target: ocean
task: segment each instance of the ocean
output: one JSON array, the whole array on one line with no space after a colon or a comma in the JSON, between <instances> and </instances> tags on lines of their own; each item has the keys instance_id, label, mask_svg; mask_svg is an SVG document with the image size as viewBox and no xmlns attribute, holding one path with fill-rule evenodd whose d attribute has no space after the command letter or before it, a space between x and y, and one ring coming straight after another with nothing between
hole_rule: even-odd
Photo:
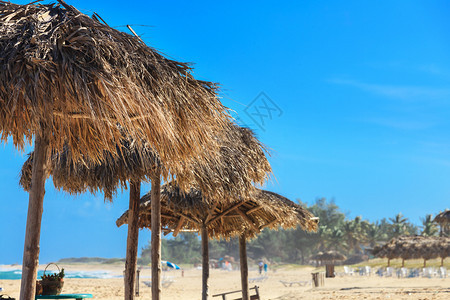
<instances>
[{"instance_id":1,"label":"ocean","mask_svg":"<svg viewBox=\"0 0 450 300\"><path fill-rule=\"evenodd\" d=\"M119 278L124 276L120 276L104 271L65 271L65 278L69 278L92 279L98 279ZM0 268L0 280L21 280L22 271L19 269L4 269ZM38 279L40 279L44 272L43 270L38 270ZM49 272L52 273L54 272Z\"/></svg>"}]
</instances>

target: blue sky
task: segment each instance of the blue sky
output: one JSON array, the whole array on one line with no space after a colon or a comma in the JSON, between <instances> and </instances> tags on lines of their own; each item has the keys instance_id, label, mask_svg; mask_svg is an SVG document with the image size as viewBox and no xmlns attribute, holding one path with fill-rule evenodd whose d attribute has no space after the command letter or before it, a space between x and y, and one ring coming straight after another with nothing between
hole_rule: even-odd
<instances>
[{"instance_id":1,"label":"blue sky","mask_svg":"<svg viewBox=\"0 0 450 300\"><path fill-rule=\"evenodd\" d=\"M401 212L417 225L425 214L434 214L450 206L450 71L449 4L445 1L408 1L228 1L221 3L210 1L110 1L69 1L84 13L96 12L112 26L125 31L123 25L131 24L147 43L177 60L195 62L195 77L221 83L223 103L235 111L242 123L254 129L260 139L273 150L271 161L276 178L267 187L290 198L312 203L318 197L334 198L337 204L351 217L359 215L372 221ZM115 221L128 206L128 190L119 195L112 204L105 204L101 195L86 194L74 197L55 190L49 179L45 198L41 242L41 262L48 262L62 257L83 256L125 257L126 228L116 228ZM0 263L21 263L28 197L18 186L18 175L25 156L8 143L0 146L0 182L2 215L0 223ZM147 230L141 232L140 248L151 238ZM256 109L267 116L262 120L253 114ZM150 186L144 185L141 192L147 192ZM264 101L271 111L264 109Z\"/></svg>"}]
</instances>

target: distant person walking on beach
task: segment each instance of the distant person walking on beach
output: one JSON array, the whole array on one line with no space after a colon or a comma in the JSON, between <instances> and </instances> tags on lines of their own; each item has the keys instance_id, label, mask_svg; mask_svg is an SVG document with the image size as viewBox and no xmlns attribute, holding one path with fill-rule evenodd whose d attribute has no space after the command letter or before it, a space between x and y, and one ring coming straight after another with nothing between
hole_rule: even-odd
<instances>
[{"instance_id":1,"label":"distant person walking on beach","mask_svg":"<svg viewBox=\"0 0 450 300\"><path fill-rule=\"evenodd\" d=\"M259 265L258 263L259 269L259 274L262 274L263 266L264 265L263 261L259 261Z\"/></svg>"},{"instance_id":2,"label":"distant person walking on beach","mask_svg":"<svg viewBox=\"0 0 450 300\"><path fill-rule=\"evenodd\" d=\"M268 268L268 264L266 263L264 263L264 270L266 276L267 274Z\"/></svg>"}]
</instances>

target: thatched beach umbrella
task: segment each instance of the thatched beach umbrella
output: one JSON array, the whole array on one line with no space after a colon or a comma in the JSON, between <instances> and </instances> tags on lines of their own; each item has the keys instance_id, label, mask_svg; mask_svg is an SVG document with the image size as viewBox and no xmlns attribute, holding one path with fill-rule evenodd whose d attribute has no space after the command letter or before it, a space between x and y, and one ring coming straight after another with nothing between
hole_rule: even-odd
<instances>
[{"instance_id":1,"label":"thatched beach umbrella","mask_svg":"<svg viewBox=\"0 0 450 300\"><path fill-rule=\"evenodd\" d=\"M444 260L445 258L450 256L450 238L446 237L441 237L438 243L438 248L439 256L441 259L441 266L445 265L444 264Z\"/></svg>"},{"instance_id":2,"label":"thatched beach umbrella","mask_svg":"<svg viewBox=\"0 0 450 300\"><path fill-rule=\"evenodd\" d=\"M402 266L404 266L404 260L409 259L416 259L420 258L424 259L424 268L426 265L426 261L434 258L441 257L442 261L441 262L443 265L443 261L450 253L450 238L444 237L422 236L402 236L392 239L381 247L374 249L373 254L378 257L384 258L388 258L388 266L390 266L390 259L398 258L402 258Z\"/></svg>"},{"instance_id":3,"label":"thatched beach umbrella","mask_svg":"<svg viewBox=\"0 0 450 300\"><path fill-rule=\"evenodd\" d=\"M320 251L314 255L310 257L310 260L312 260L316 261L316 268L317 266L318 268L319 264L323 263L321 261L321 256L324 254L322 253L324 252Z\"/></svg>"},{"instance_id":4,"label":"thatched beach umbrella","mask_svg":"<svg viewBox=\"0 0 450 300\"><path fill-rule=\"evenodd\" d=\"M328 262L333 262L341 260L345 260L346 258L344 255L336 251L330 250L332 251L327 251L323 253L320 257L320 260Z\"/></svg>"},{"instance_id":5,"label":"thatched beach umbrella","mask_svg":"<svg viewBox=\"0 0 450 300\"><path fill-rule=\"evenodd\" d=\"M182 230L196 231L201 232L202 237L203 269L203 298L207 298L207 280L209 275L208 254L208 238L223 238L227 239L239 235L241 264L241 274L243 299L248 299L248 272L246 250L246 239L254 237L264 228L276 229L280 227L291 228L300 225L305 231L317 230L317 218L300 206L295 204L286 198L274 193L257 189L246 201L242 200L229 203L223 202L213 202L209 203L202 197L202 193L196 189L191 189L188 194L182 192L175 184L165 184L162 189L161 199L162 203L162 221L164 230L168 233L172 232L175 237ZM141 205L139 223L140 228L151 228L151 195L150 193L141 198ZM117 221L117 225L120 226L128 222L128 212L125 212Z\"/></svg>"},{"instance_id":6,"label":"thatched beach umbrella","mask_svg":"<svg viewBox=\"0 0 450 300\"><path fill-rule=\"evenodd\" d=\"M222 129L228 118L223 107L217 98L214 84L196 80L189 74L189 65L167 59L155 50L147 46L138 38L118 31L101 22L96 18L90 18L62 1L58 0L59 4L42 5L38 4L18 5L7 2L0 2L0 128L4 142L10 135L15 145L20 149L35 136L35 150L26 231L20 299L33 300L39 253L39 242L44 192L45 170L49 155L53 150L62 151L65 144L71 149L75 162L84 155L94 160L100 160L106 150L114 154L124 131L137 143L143 140L158 154L167 175L185 167L182 162L196 157L201 160L215 149L213 133ZM160 175L157 168L152 176L156 187L160 187Z\"/></svg>"},{"instance_id":7,"label":"thatched beach umbrella","mask_svg":"<svg viewBox=\"0 0 450 300\"><path fill-rule=\"evenodd\" d=\"M335 277L334 272L334 265L336 261L343 260L347 259L344 255L336 251L331 250L324 252L319 252L311 258L322 263L325 262L326 268L326 277Z\"/></svg>"},{"instance_id":8,"label":"thatched beach umbrella","mask_svg":"<svg viewBox=\"0 0 450 300\"><path fill-rule=\"evenodd\" d=\"M444 236L445 232L448 230L450 223L450 209L449 211L448 209L443 212L439 213L434 219L433 222L438 223L440 227L440 236Z\"/></svg>"},{"instance_id":9,"label":"thatched beach umbrella","mask_svg":"<svg viewBox=\"0 0 450 300\"><path fill-rule=\"evenodd\" d=\"M138 228L137 223L139 211L140 185L141 181L147 181L153 173L155 168L162 168L158 155L148 147L142 146L124 138L117 148L118 156L108 152L100 162L85 158L76 164L71 163L71 151L67 146L63 152L53 153L47 175L52 175L55 186L73 194L89 191L94 193L98 191L103 191L107 199L112 200L112 197L118 188L126 188L129 181L130 185L130 220L128 228L125 291L126 299L134 297L134 285L137 255ZM206 191L215 191L213 195L222 197L226 194L231 194L237 196L235 198L247 197L253 188L252 183L263 183L270 173L271 169L264 152L264 148L256 138L251 130L230 123L225 131L221 132L218 136L220 147L216 157L211 157L211 161L205 166L202 161L190 161L185 164L191 163L189 170L176 175L178 180L195 183L200 186L205 186ZM21 184L28 191L30 184L32 162L34 154L32 153L22 169ZM152 280L158 280L156 275ZM152 270L157 264L153 263Z\"/></svg>"},{"instance_id":10,"label":"thatched beach umbrella","mask_svg":"<svg viewBox=\"0 0 450 300\"><path fill-rule=\"evenodd\" d=\"M395 238L390 241L382 246L376 246L372 252L374 256L382 258L388 258L387 265L389 268L391 259L394 259L400 257L400 253L398 248L395 243Z\"/></svg>"}]
</instances>

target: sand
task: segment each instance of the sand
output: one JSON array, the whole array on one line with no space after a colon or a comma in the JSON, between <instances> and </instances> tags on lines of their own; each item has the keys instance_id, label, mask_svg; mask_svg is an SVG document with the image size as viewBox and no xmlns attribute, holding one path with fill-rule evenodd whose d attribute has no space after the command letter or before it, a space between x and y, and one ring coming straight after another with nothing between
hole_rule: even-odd
<instances>
[{"instance_id":1,"label":"sand","mask_svg":"<svg viewBox=\"0 0 450 300\"><path fill-rule=\"evenodd\" d=\"M282 268L275 271L269 269L268 278L264 281L250 284L250 286L258 285L262 299L275 299L279 300L296 299L450 299L450 278L387 278L374 275L370 276L347 276L325 279L325 286L318 288L312 288L310 284L303 287L298 286L286 287L279 281L310 281L313 267L304 268ZM99 279L72 279L66 278L63 293L90 293L94 295L94 299L103 300L116 300L123 299L123 278ZM162 299L201 299L201 270L192 268L184 271L184 278L181 271L171 271L163 272L164 281L174 281L171 285L162 289ZM226 271L212 269L210 275L210 296L218 293L240 289L240 271ZM122 275L123 265L85 265L81 264L71 265L60 264L67 270L74 271L80 270L87 271L109 271L116 275ZM3 294L7 294L18 299L20 284L20 280L0 280L0 285L3 289ZM140 296L136 299L151 299L151 293L150 288L144 285L143 281L150 281L150 269L146 268L141 271L140 290ZM250 269L249 278L256 278L260 276L255 269ZM234 299L239 297L238 293L233 296L226 299ZM219 297L210 299L222 299Z\"/></svg>"}]
</instances>

